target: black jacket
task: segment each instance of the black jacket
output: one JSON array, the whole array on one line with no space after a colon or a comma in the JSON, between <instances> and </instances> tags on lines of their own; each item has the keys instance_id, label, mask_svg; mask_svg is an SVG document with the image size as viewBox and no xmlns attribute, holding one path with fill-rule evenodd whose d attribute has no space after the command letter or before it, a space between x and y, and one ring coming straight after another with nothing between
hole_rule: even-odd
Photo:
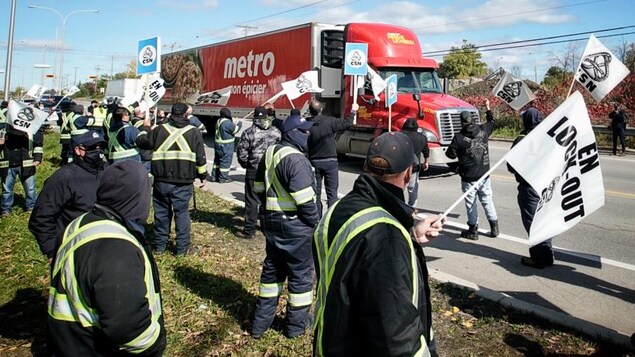
<instances>
[{"instance_id":1,"label":"black jacket","mask_svg":"<svg viewBox=\"0 0 635 357\"><path fill-rule=\"evenodd\" d=\"M611 121L609 128L616 132L620 129L624 128L625 130L627 121L626 119L626 115L623 110L614 110L609 114L609 118Z\"/></svg>"},{"instance_id":2,"label":"black jacket","mask_svg":"<svg viewBox=\"0 0 635 357\"><path fill-rule=\"evenodd\" d=\"M429 346L430 339L431 321L430 295L425 257L422 248L414 242L411 249L398 228L390 224L377 223L362 231L346 245L338 259L334 269L324 308L322 348L325 356L411 356L421 348L421 336ZM351 216L367 208L378 206L383 207L408 231L413 227L413 209L405 204L402 190L393 185L379 181L364 172L356 181L352 191L339 201L333 210L328 227L328 237L330 245L338 231ZM413 290L413 265L418 269L419 285L418 307L412 304ZM314 260L318 275L320 270L314 246ZM416 262L411 262L412 248L416 257ZM319 275L318 279L326 278Z\"/></svg>"},{"instance_id":3,"label":"black jacket","mask_svg":"<svg viewBox=\"0 0 635 357\"><path fill-rule=\"evenodd\" d=\"M28 227L37 241L42 253L51 259L60 245L64 230L69 223L80 215L90 210L94 205L96 198L96 193L105 165L98 169L88 166L81 158L75 157L70 165L63 166L51 175L45 182L29 219Z\"/></svg>"},{"instance_id":4,"label":"black jacket","mask_svg":"<svg viewBox=\"0 0 635 357\"><path fill-rule=\"evenodd\" d=\"M21 167L22 171L21 174L23 180L35 174L36 168L33 163L36 161L41 163L43 158L43 133L41 129L36 132L31 139L24 132L8 127L6 131L5 142L4 146L0 148L4 151L0 155L0 166L17 167ZM8 172L5 167L0 170L0 177L5 178Z\"/></svg>"},{"instance_id":5,"label":"black jacket","mask_svg":"<svg viewBox=\"0 0 635 357\"><path fill-rule=\"evenodd\" d=\"M337 156L335 140L335 134L349 129L352 125L354 117L354 113L351 113L347 119L343 120L333 117L325 115L319 115L309 118L310 121L314 122L314 126L309 130L310 134L308 142L308 157L310 160L330 158L336 158Z\"/></svg>"},{"instance_id":6,"label":"black jacket","mask_svg":"<svg viewBox=\"0 0 635 357\"><path fill-rule=\"evenodd\" d=\"M454 136L446 152L446 156L451 159L458 158L459 170L458 172L463 182L472 182L476 181L489 170L490 166L489 160L488 139L494 130L495 120L492 112L488 110L486 114L487 122L480 125L472 124L462 127L461 131Z\"/></svg>"},{"instance_id":7,"label":"black jacket","mask_svg":"<svg viewBox=\"0 0 635 357\"><path fill-rule=\"evenodd\" d=\"M152 150L143 149L139 149L139 153L142 161L151 161L152 157ZM131 120L131 124L137 128L141 128L143 124L144 118L134 117Z\"/></svg>"},{"instance_id":8,"label":"black jacket","mask_svg":"<svg viewBox=\"0 0 635 357\"><path fill-rule=\"evenodd\" d=\"M86 243L75 251L76 276L79 290L87 305L94 309L100 318L100 329L86 329L79 324L48 318L49 348L52 353L59 356L132 356L119 350L119 346L134 339L150 325L151 314L146 296L144 256L137 247L125 240L105 238ZM105 220L112 220L124 226L144 247L152 268L155 291L160 292L159 277L155 262L142 234L133 228L116 212L104 206L96 204L94 209L82 219L82 227L89 223ZM161 356L166 346L166 336L163 315L159 316L160 335L154 344L142 353L134 356ZM51 281L53 287L57 282Z\"/></svg>"},{"instance_id":9,"label":"black jacket","mask_svg":"<svg viewBox=\"0 0 635 357\"><path fill-rule=\"evenodd\" d=\"M413 149L415 156L419 159L421 154L426 161L428 159L430 154L427 137L426 137L418 126L416 119L410 118L404 122L402 129L402 133L408 136L411 141L413 145Z\"/></svg>"},{"instance_id":10,"label":"black jacket","mask_svg":"<svg viewBox=\"0 0 635 357\"><path fill-rule=\"evenodd\" d=\"M203 170L207 163L204 148L203 138L201 132L192 126L194 130L190 130L185 133L184 137L189 146L190 150L195 154L195 162L174 159L168 160L152 160L151 172L156 181L177 184L192 184L197 176L200 180L205 180L207 176L207 172ZM136 143L140 149L152 150L155 152L169 137L169 133L165 126L170 126L173 128L182 128L187 126L191 126L189 121L184 117L175 115L171 115L167 124L163 124L153 129L143 126L141 127L142 133L137 137ZM178 150L177 144L173 144L170 149Z\"/></svg>"}]
</instances>

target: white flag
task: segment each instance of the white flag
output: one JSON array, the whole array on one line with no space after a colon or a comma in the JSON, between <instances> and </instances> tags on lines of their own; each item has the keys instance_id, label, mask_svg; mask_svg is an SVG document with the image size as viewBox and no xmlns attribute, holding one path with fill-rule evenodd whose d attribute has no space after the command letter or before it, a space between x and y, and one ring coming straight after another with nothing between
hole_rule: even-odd
<instances>
[{"instance_id":1,"label":"white flag","mask_svg":"<svg viewBox=\"0 0 635 357\"><path fill-rule=\"evenodd\" d=\"M81 91L80 90L77 86L71 86L67 91L66 96L69 97Z\"/></svg>"},{"instance_id":2,"label":"white flag","mask_svg":"<svg viewBox=\"0 0 635 357\"><path fill-rule=\"evenodd\" d=\"M379 96L385 89L387 85L386 81L376 72L369 66L367 64L367 78L370 80L373 93L375 99L378 100L380 99Z\"/></svg>"},{"instance_id":3,"label":"white flag","mask_svg":"<svg viewBox=\"0 0 635 357\"><path fill-rule=\"evenodd\" d=\"M593 97L596 101L600 101L629 74L628 68L616 57L593 35L591 35L584 52L577 72L575 78Z\"/></svg>"},{"instance_id":4,"label":"white flag","mask_svg":"<svg viewBox=\"0 0 635 357\"><path fill-rule=\"evenodd\" d=\"M509 72L506 72L494 88L492 92L494 95L500 98L515 110L518 110L531 101L535 99L535 95L529 88L524 81L518 79L512 76Z\"/></svg>"},{"instance_id":5,"label":"white flag","mask_svg":"<svg viewBox=\"0 0 635 357\"><path fill-rule=\"evenodd\" d=\"M47 89L43 87L43 86L35 84L29 89L29 91L25 94L28 96L39 99L44 93L45 90Z\"/></svg>"},{"instance_id":6,"label":"white flag","mask_svg":"<svg viewBox=\"0 0 635 357\"><path fill-rule=\"evenodd\" d=\"M505 159L539 194L540 200L529 232L529 243L534 245L562 233L599 208L604 205L604 187L595 138L584 100L580 92L576 91L510 151L506 154Z\"/></svg>"},{"instance_id":7,"label":"white flag","mask_svg":"<svg viewBox=\"0 0 635 357\"><path fill-rule=\"evenodd\" d=\"M303 72L299 77L293 80L282 83L282 86L289 100L293 100L297 98L306 93L315 92L319 93L324 90L318 86L318 73L315 69L311 71Z\"/></svg>"},{"instance_id":8,"label":"white flag","mask_svg":"<svg viewBox=\"0 0 635 357\"><path fill-rule=\"evenodd\" d=\"M164 95L166 92L164 85L164 80L160 76L159 71L154 73L146 76L146 80L143 88L144 94L143 96L144 102L141 109L145 111L147 107L148 108L155 106Z\"/></svg>"},{"instance_id":9,"label":"white flag","mask_svg":"<svg viewBox=\"0 0 635 357\"><path fill-rule=\"evenodd\" d=\"M49 115L45 112L14 100L10 100L7 113L7 120L9 125L13 127L13 129L21 131L33 135L37 132Z\"/></svg>"},{"instance_id":10,"label":"white flag","mask_svg":"<svg viewBox=\"0 0 635 357\"><path fill-rule=\"evenodd\" d=\"M230 98L232 86L229 86L224 88L216 90L201 94L197 93L189 98L188 97L187 102L194 105L207 104L213 104L221 106L226 106Z\"/></svg>"}]
</instances>

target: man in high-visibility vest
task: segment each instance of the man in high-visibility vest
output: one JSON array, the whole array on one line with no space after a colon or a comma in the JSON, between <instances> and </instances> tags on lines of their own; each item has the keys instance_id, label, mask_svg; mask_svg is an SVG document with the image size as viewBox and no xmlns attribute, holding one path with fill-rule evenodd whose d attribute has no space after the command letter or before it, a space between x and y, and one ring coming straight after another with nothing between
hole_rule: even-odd
<instances>
[{"instance_id":1,"label":"man in high-visibility vest","mask_svg":"<svg viewBox=\"0 0 635 357\"><path fill-rule=\"evenodd\" d=\"M72 221L64 232L61 244L52 263L47 325L49 354L57 356L161 356L166 346L166 333L163 320L158 269L144 237L143 225L147 220L150 209L150 182L147 174L141 163L128 160L115 163L105 170L97 191L96 202L91 210Z\"/></svg>"},{"instance_id":2,"label":"man in high-visibility vest","mask_svg":"<svg viewBox=\"0 0 635 357\"><path fill-rule=\"evenodd\" d=\"M130 123L130 119L131 115L128 109L121 107L114 111L108 137L108 156L109 162L115 162L125 160L130 160L141 161L141 157L136 143L136 139L141 131Z\"/></svg>"},{"instance_id":3,"label":"man in high-visibility vest","mask_svg":"<svg viewBox=\"0 0 635 357\"><path fill-rule=\"evenodd\" d=\"M314 234L314 258L318 280L316 307L316 328L314 338L314 355L319 356L430 356L434 351L428 275L424 253L420 245L439 235L442 223L439 216L427 218L415 224L413 208L405 203L404 194L412 173L412 165L417 163L410 139L402 132L390 132L381 135L371 142L364 167L365 172L358 177L351 192L333 205L321 220Z\"/></svg>"},{"instance_id":4,"label":"man in high-visibility vest","mask_svg":"<svg viewBox=\"0 0 635 357\"><path fill-rule=\"evenodd\" d=\"M231 111L227 108L222 108L220 111L220 118L216 121L216 126L214 148L215 151L213 169L213 180L220 183L227 183L232 182L229 176L230 169L234 152L235 134L239 131L242 126L242 122L238 122L237 126L233 123Z\"/></svg>"},{"instance_id":5,"label":"man in high-visibility vest","mask_svg":"<svg viewBox=\"0 0 635 357\"><path fill-rule=\"evenodd\" d=\"M107 113L107 108L103 105L99 105L99 101L93 100L91 102L91 106L88 107L88 112L94 119L90 129L98 133L103 136L104 130L104 124L106 119Z\"/></svg>"},{"instance_id":6,"label":"man in high-visibility vest","mask_svg":"<svg viewBox=\"0 0 635 357\"><path fill-rule=\"evenodd\" d=\"M292 338L301 335L312 326L313 320L309 312L312 301L313 269L311 250L311 237L319 218L316 202L315 179L309 160L304 156L307 151L309 128L314 124L298 115L291 115L283 121L281 143L269 146L258 166L254 184L254 188L265 208L263 230L266 240L266 255L261 272L259 295L256 306L251 334L253 338L259 338L271 325L275 316L282 287L287 279L289 295L286 316L286 336Z\"/></svg>"},{"instance_id":7,"label":"man in high-visibility vest","mask_svg":"<svg viewBox=\"0 0 635 357\"><path fill-rule=\"evenodd\" d=\"M171 115L168 122L152 129L150 118L146 117L140 133L137 139L137 143L141 149L153 150L151 173L154 178L153 193L154 221L154 236L151 243L153 250L159 254L164 252L169 238L170 227L173 213L176 227L176 256L190 254L190 227L191 223L188 206L193 193L193 185L195 178L199 178L204 186L207 176L206 159L202 135L195 127L191 125L185 116L187 105L183 103L177 103L172 106Z\"/></svg>"}]
</instances>

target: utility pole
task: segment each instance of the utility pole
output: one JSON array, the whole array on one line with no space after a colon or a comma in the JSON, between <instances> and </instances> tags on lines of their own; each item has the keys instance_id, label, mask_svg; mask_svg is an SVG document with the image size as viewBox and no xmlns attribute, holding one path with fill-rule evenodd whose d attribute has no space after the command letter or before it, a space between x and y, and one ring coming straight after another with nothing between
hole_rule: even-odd
<instances>
[{"instance_id":1,"label":"utility pole","mask_svg":"<svg viewBox=\"0 0 635 357\"><path fill-rule=\"evenodd\" d=\"M4 95L4 100L8 101L9 97L10 85L10 81L12 66L13 47L14 31L15 20L16 4L16 0L12 0L10 16L10 20L8 40L7 47L7 53L5 69Z\"/></svg>"},{"instance_id":2,"label":"utility pole","mask_svg":"<svg viewBox=\"0 0 635 357\"><path fill-rule=\"evenodd\" d=\"M180 48L181 47L178 43L174 42L170 44L164 44L163 47L166 48L170 48L170 52L174 52L175 47L176 48Z\"/></svg>"},{"instance_id":3,"label":"utility pole","mask_svg":"<svg viewBox=\"0 0 635 357\"><path fill-rule=\"evenodd\" d=\"M246 25L236 25L236 27L241 28L244 30L244 36L247 37L248 35L249 30L254 30L258 29L258 27Z\"/></svg>"},{"instance_id":4,"label":"utility pole","mask_svg":"<svg viewBox=\"0 0 635 357\"><path fill-rule=\"evenodd\" d=\"M114 66L113 63L114 65L114 55L112 55L111 58L111 62L110 75L112 79L114 75L113 71L114 72L113 70Z\"/></svg>"},{"instance_id":5,"label":"utility pole","mask_svg":"<svg viewBox=\"0 0 635 357\"><path fill-rule=\"evenodd\" d=\"M99 78L99 73L101 69L99 65L98 64L95 68L97 77L98 80Z\"/></svg>"},{"instance_id":6,"label":"utility pole","mask_svg":"<svg viewBox=\"0 0 635 357\"><path fill-rule=\"evenodd\" d=\"M74 74L74 82L73 80L74 85L77 85L77 71L78 67L76 66L73 68L75 69Z\"/></svg>"}]
</instances>

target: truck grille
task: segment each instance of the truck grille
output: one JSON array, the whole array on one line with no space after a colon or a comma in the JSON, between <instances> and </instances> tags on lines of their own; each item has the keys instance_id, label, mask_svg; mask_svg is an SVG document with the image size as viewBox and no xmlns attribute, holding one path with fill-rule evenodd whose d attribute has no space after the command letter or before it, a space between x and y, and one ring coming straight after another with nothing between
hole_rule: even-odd
<instances>
[{"instance_id":1,"label":"truck grille","mask_svg":"<svg viewBox=\"0 0 635 357\"><path fill-rule=\"evenodd\" d=\"M455 133L459 132L461 128L460 115L461 111L469 111L475 123L480 124L479 112L475 109L459 108L453 109L437 110L436 113L437 128L439 129L439 136L440 144L445 145L450 144Z\"/></svg>"}]
</instances>

